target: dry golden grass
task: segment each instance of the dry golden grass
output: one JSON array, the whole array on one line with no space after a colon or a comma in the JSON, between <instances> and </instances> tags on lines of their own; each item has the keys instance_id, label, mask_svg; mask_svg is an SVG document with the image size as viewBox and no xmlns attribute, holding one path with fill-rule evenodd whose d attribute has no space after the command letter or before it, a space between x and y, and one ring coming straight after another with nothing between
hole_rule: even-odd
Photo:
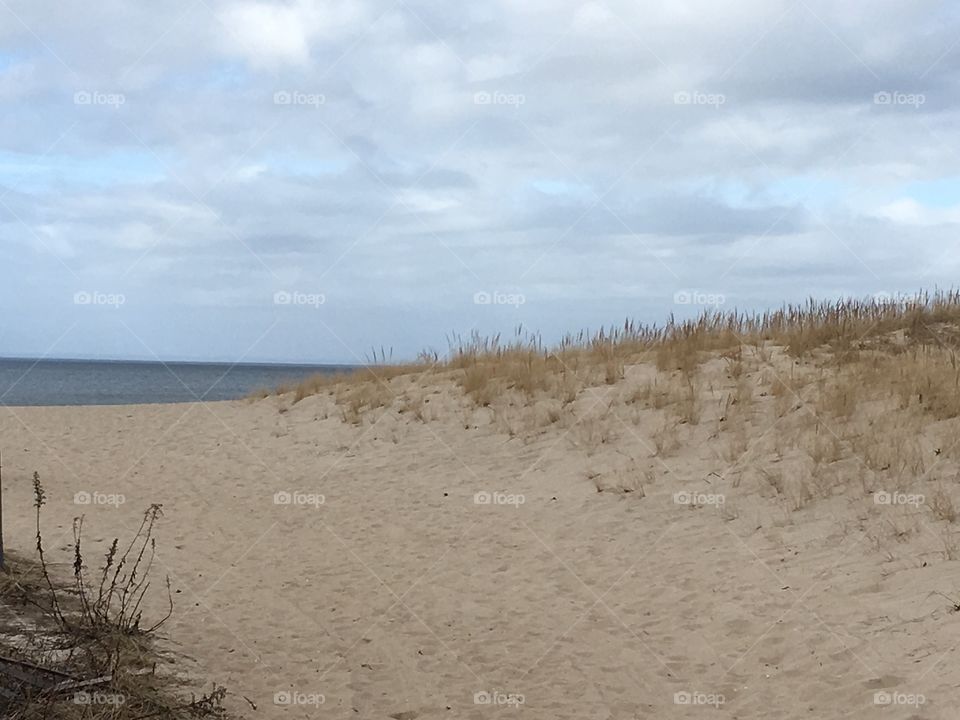
<instances>
[{"instance_id":1,"label":"dry golden grass","mask_svg":"<svg viewBox=\"0 0 960 720\"><path fill-rule=\"evenodd\" d=\"M664 420L662 425L657 428L652 435L652 438L655 450L655 455L662 458L671 455L680 447L681 443L679 437L678 423L675 421Z\"/></svg>"},{"instance_id":2,"label":"dry golden grass","mask_svg":"<svg viewBox=\"0 0 960 720\"><path fill-rule=\"evenodd\" d=\"M361 425L364 411L389 407L393 402L396 396L388 384L368 382L353 385L347 384L337 387L335 396L337 405L341 407L341 412L344 422L356 425Z\"/></svg>"},{"instance_id":3,"label":"dry golden grass","mask_svg":"<svg viewBox=\"0 0 960 720\"><path fill-rule=\"evenodd\" d=\"M905 352L911 364L901 364L899 385L903 398L923 397L929 412L941 417L960 416L960 373L955 356L948 346L960 333L953 328L960 327L960 294L954 291L918 295L915 300L890 303L858 299L790 305L775 311L757 314L705 312L696 319L679 321L671 317L664 326L638 324L632 321L590 335L584 332L566 337L554 347L547 347L539 336L518 328L512 341L502 341L500 336L453 338L444 360L434 352L423 352L417 361L406 365L373 365L342 374L314 376L295 387L278 390L295 393L295 402L342 385L386 384L396 377L434 372L453 372L467 395L479 406L486 406L503 390L515 390L529 397L548 395L571 402L582 387L615 383L622 379L628 366L651 360L661 372L677 372L689 382L705 359L722 355L735 381L746 372L745 355L759 366L769 366L775 357L770 348L782 347L790 358L827 358L836 366L860 365L880 353L891 359ZM775 381L771 391L775 396L792 395L798 385L792 367ZM875 372L891 374L891 369L880 363ZM853 410L849 404L837 408L843 415ZM851 403L854 394L846 392L842 403Z\"/></svg>"},{"instance_id":4,"label":"dry golden grass","mask_svg":"<svg viewBox=\"0 0 960 720\"><path fill-rule=\"evenodd\" d=\"M692 320L678 321L672 318L663 327L626 322L618 327L568 336L551 349L537 336L518 329L512 341L505 342L499 337L454 338L444 360L435 353L424 353L412 364L371 366L340 375L319 375L285 391L295 392L295 402L344 384L387 383L398 376L450 371L476 405L485 407L504 390L515 390L531 398L544 394L572 402L582 387L616 383L624 377L625 368L651 359L662 372L678 372L689 383L703 361L720 354L727 364L729 374L735 381L745 374L747 361L768 367L774 356L770 348L782 347L790 358L819 357L841 367L876 365L872 371L896 380L902 399L922 398L928 411L939 417L960 416L960 376L955 355L945 345L958 334L949 328L960 326L960 295L940 292L908 302L886 303L869 300L846 300L834 303L814 302L755 315L707 312ZM849 386L857 381L857 373L844 375L845 386L823 390L838 397L837 412L843 416L853 411L856 393ZM805 382L793 367L778 375L771 390L775 397L791 397ZM876 361L880 353L888 362Z\"/></svg>"},{"instance_id":5,"label":"dry golden grass","mask_svg":"<svg viewBox=\"0 0 960 720\"><path fill-rule=\"evenodd\" d=\"M958 515L951 497L941 486L933 495L930 502L930 507L931 511L936 518L951 523L956 522Z\"/></svg>"},{"instance_id":6,"label":"dry golden grass","mask_svg":"<svg viewBox=\"0 0 960 720\"><path fill-rule=\"evenodd\" d=\"M598 493L610 493L624 495L632 494L640 498L645 497L642 474L634 465L628 468L616 470L608 473L603 473L592 471L587 474L587 479L593 482Z\"/></svg>"},{"instance_id":7,"label":"dry golden grass","mask_svg":"<svg viewBox=\"0 0 960 720\"><path fill-rule=\"evenodd\" d=\"M372 366L338 376L318 376L290 389L294 403L321 393L333 398L345 423L361 425L367 412L393 412L427 423L438 415L425 412L423 388L443 383L462 392L461 413L465 429L488 423L507 436L529 441L552 428L588 457L605 452L634 436L662 461L691 443L719 442L710 453L736 471L737 483L747 467L788 509L798 509L851 488L858 494L922 483L929 471L960 467L960 376L956 347L960 336L960 294L952 291L918 295L916 300L890 303L856 299L791 306L763 314L707 313L689 321L670 320L662 327L627 322L619 327L567 336L553 348L519 328L511 340L475 336L453 339L445 359L426 352L412 364ZM948 493L931 494L933 517L952 523L955 516ZM781 471L777 463L800 463L801 473ZM605 394L611 385L602 413L591 398Z\"/></svg>"}]
</instances>

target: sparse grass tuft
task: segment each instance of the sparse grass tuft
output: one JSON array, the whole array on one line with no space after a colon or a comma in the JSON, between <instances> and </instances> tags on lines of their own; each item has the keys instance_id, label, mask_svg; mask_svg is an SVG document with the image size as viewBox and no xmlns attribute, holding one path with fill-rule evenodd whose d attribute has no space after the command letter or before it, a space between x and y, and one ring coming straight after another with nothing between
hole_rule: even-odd
<instances>
[{"instance_id":1,"label":"sparse grass tuft","mask_svg":"<svg viewBox=\"0 0 960 720\"><path fill-rule=\"evenodd\" d=\"M154 641L157 631L171 617L173 606L169 578L166 583L168 611L152 623L144 623L144 600L149 589L156 545L153 535L155 524L162 514L160 505L149 506L134 537L126 544L114 538L98 571L90 573L83 552L83 518L74 520L71 581L58 576L45 548L40 514L47 498L38 474L33 475L37 562L11 561L10 571L0 584L0 597L7 606L33 609L33 615L20 614L31 630L28 644L12 646L4 635L0 643L0 654L21 664L25 676L15 683L6 675L0 676L0 716L13 720L111 720L228 718L223 704L227 690L215 684L210 692L182 697L183 678L156 672L160 659L168 666L170 658L161 658ZM35 686L25 678L42 676L41 667L67 679L57 686ZM86 703L77 697L95 693L108 702ZM71 688L69 678L93 681L88 685Z\"/></svg>"}]
</instances>

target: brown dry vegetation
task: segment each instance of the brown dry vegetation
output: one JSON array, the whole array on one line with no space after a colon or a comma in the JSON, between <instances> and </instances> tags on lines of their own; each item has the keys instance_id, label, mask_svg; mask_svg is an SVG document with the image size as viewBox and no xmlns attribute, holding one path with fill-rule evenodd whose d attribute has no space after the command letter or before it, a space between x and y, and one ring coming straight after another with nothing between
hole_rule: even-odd
<instances>
[{"instance_id":1,"label":"brown dry vegetation","mask_svg":"<svg viewBox=\"0 0 960 720\"><path fill-rule=\"evenodd\" d=\"M517 331L513 340L506 343L499 337L454 338L444 359L433 352L424 352L416 362L404 365L373 365L344 373L315 376L296 386L276 389L279 394L293 393L293 402L324 392L338 392L338 404L348 404L359 410L388 405L385 394L392 397L391 381L404 376L423 383L426 372L454 379L477 406L486 406L509 390L530 398L547 395L571 404L585 387L611 385L623 379L628 366L652 362L660 373L645 386L636 388L631 401L646 401L677 392L691 394L698 369L708 358L723 357L730 377L740 381L747 366L763 368L768 392L777 397L792 397L811 380L808 367L777 366L773 359L779 354L831 370L829 377L821 375L819 389L841 415L850 416L864 382L895 384L902 408L916 403L941 420L960 414L960 370L952 343L960 334L960 293L935 292L908 302L883 303L871 300L816 301L761 314L705 313L695 320L677 321L672 318L662 327L631 322L590 335L583 332L565 337L555 348L546 347L539 336ZM671 378L680 377L685 388L678 391ZM358 390L366 384L380 385L382 390Z\"/></svg>"},{"instance_id":2,"label":"brown dry vegetation","mask_svg":"<svg viewBox=\"0 0 960 720\"><path fill-rule=\"evenodd\" d=\"M854 300L809 303L762 314L705 313L695 320L670 320L662 327L631 323L594 333L568 336L554 348L546 347L538 336L517 331L512 341L483 337L455 338L445 359L425 352L417 362L402 366L370 366L344 376L318 376L289 391L294 403L316 394L331 394L346 424L374 423L382 412L396 412L430 423L424 408L425 387L459 387L464 429L469 429L480 412L509 438L530 439L557 425L572 445L591 457L626 433L635 434L649 457L665 459L690 442L711 444L738 486L745 473L758 478L758 488L783 498L792 510L800 510L816 500L854 489L860 493L940 482L927 505L937 519L952 523L957 519L948 485L958 475L960 415L960 366L955 348L960 332L960 293L934 292L903 303ZM801 470L782 473L776 465L788 461Z\"/></svg>"},{"instance_id":3,"label":"brown dry vegetation","mask_svg":"<svg viewBox=\"0 0 960 720\"><path fill-rule=\"evenodd\" d=\"M76 518L73 525L72 578L68 579L51 561L41 527L41 511L47 496L38 474L34 473L34 506L36 522L36 558L7 557L0 579L0 601L15 612L7 614L8 626L0 627L0 653L7 664L20 663L15 673L0 676L0 717L18 720L117 720L229 718L223 704L227 689L215 685L208 693L187 692L196 685L171 669L178 658L158 647L157 632L174 611L169 578L165 582L169 612L148 622L144 617L143 603L151 585L156 546L153 532L155 523L162 514L161 505L151 505L131 541L114 540L99 567L89 568L84 552L83 516ZM52 685L38 686L26 678L49 677L49 673L91 684L68 688Z\"/></svg>"}]
</instances>

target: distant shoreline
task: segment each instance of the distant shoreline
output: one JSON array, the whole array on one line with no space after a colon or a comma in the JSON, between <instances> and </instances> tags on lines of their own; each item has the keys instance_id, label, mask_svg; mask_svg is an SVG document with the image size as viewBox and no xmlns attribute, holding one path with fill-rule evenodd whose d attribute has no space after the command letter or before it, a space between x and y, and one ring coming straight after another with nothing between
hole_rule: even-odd
<instances>
[{"instance_id":1,"label":"distant shoreline","mask_svg":"<svg viewBox=\"0 0 960 720\"><path fill-rule=\"evenodd\" d=\"M172 361L2 358L0 362L0 406L12 407L164 404L239 400L262 391L271 391L282 385L301 382L316 375L330 375L349 372L357 366L329 365Z\"/></svg>"},{"instance_id":2,"label":"distant shoreline","mask_svg":"<svg viewBox=\"0 0 960 720\"><path fill-rule=\"evenodd\" d=\"M239 362L228 360L195 360L181 359L175 360L96 358L71 358L16 356L0 356L0 362L51 363L70 363L81 364L86 363L109 364L177 365L216 366L271 367L333 369L351 370L361 366L356 364L324 363L277 361L249 361Z\"/></svg>"}]
</instances>

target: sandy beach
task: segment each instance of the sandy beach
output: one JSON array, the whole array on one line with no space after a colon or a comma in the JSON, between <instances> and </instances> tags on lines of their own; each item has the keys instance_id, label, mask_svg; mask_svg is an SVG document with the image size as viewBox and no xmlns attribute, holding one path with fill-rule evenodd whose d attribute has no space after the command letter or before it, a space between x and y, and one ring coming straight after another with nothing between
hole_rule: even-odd
<instances>
[{"instance_id":1,"label":"sandy beach","mask_svg":"<svg viewBox=\"0 0 960 720\"><path fill-rule=\"evenodd\" d=\"M0 1L0 720L629 720L661 718L957 720L960 715L960 153L960 3L799 0L560 1L208 0L79 3L48 0Z\"/></svg>"},{"instance_id":2,"label":"sandy beach","mask_svg":"<svg viewBox=\"0 0 960 720\"><path fill-rule=\"evenodd\" d=\"M759 418L777 399L760 393L746 453L729 457L721 407L709 395L732 383L719 361L703 366L703 418L679 426L673 452L657 452L657 435L666 411L629 402L630 392L656 371L649 365L630 366L620 382L582 390L565 419L551 423L552 402L474 408L446 375L393 379L389 385L398 396L416 396L421 421L401 402L365 414L359 426L344 421L334 395L181 405L4 409L0 414L7 548L28 557L33 543L30 476L38 470L50 496L43 521L53 561L69 563L71 518L83 512L89 557L100 556L113 536L131 536L149 503L162 503L156 575L170 574L176 607L162 646L178 655L180 672L229 687L231 709L257 718L486 718L497 712L530 718L760 717L953 717L958 689L957 618L948 599L960 589L960 563L946 556L938 525L918 507L879 505L860 489L802 504L771 490L756 471L758 449L771 435ZM162 613L165 599L158 582L148 614ZM786 476L802 468L787 455L779 463ZM805 410L792 407L780 424L799 422Z\"/></svg>"}]
</instances>

